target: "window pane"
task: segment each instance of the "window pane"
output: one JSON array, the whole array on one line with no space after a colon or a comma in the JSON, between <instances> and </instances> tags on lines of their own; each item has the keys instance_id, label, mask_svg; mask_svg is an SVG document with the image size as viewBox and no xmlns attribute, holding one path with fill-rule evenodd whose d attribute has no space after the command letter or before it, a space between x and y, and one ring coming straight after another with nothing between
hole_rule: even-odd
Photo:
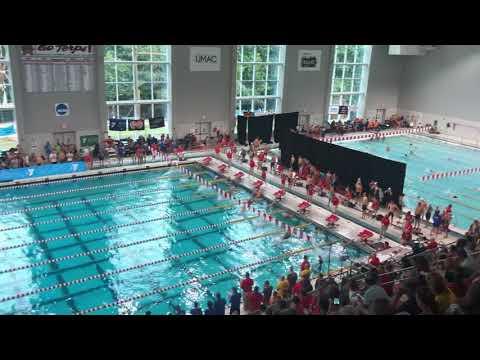
<instances>
[{"instance_id":1,"label":"window pane","mask_svg":"<svg viewBox=\"0 0 480 360\"><path fill-rule=\"evenodd\" d=\"M343 81L343 87L342 91L345 92L351 92L352 88L352 80L346 79L344 80Z\"/></svg>"},{"instance_id":2,"label":"window pane","mask_svg":"<svg viewBox=\"0 0 480 360\"><path fill-rule=\"evenodd\" d=\"M152 45L152 61L168 62L168 47L164 45Z\"/></svg>"},{"instance_id":3,"label":"window pane","mask_svg":"<svg viewBox=\"0 0 480 360\"><path fill-rule=\"evenodd\" d=\"M269 112L276 112L276 99L266 99L266 111Z\"/></svg>"},{"instance_id":4,"label":"window pane","mask_svg":"<svg viewBox=\"0 0 480 360\"><path fill-rule=\"evenodd\" d=\"M138 86L139 94L139 99L142 100L151 100L152 98L152 84L148 82L149 83L142 83L142 84Z\"/></svg>"},{"instance_id":5,"label":"window pane","mask_svg":"<svg viewBox=\"0 0 480 360\"><path fill-rule=\"evenodd\" d=\"M238 81L242 80L241 79L242 66L237 64L236 69L236 80Z\"/></svg>"},{"instance_id":6,"label":"window pane","mask_svg":"<svg viewBox=\"0 0 480 360\"><path fill-rule=\"evenodd\" d=\"M132 104L128 104L130 105L120 105L118 106L119 110L119 117L122 118L134 118L134 105Z\"/></svg>"},{"instance_id":7,"label":"window pane","mask_svg":"<svg viewBox=\"0 0 480 360\"><path fill-rule=\"evenodd\" d=\"M267 91L266 95L268 96L277 95L278 82L274 81L268 81L267 84Z\"/></svg>"},{"instance_id":8,"label":"window pane","mask_svg":"<svg viewBox=\"0 0 480 360\"><path fill-rule=\"evenodd\" d=\"M252 111L252 100L242 100L241 105L241 109L242 113L244 112L248 112Z\"/></svg>"},{"instance_id":9,"label":"window pane","mask_svg":"<svg viewBox=\"0 0 480 360\"><path fill-rule=\"evenodd\" d=\"M154 64L153 66L152 64L153 78L154 81L158 81L167 82L168 80L167 64Z\"/></svg>"},{"instance_id":10,"label":"window pane","mask_svg":"<svg viewBox=\"0 0 480 360\"><path fill-rule=\"evenodd\" d=\"M356 94L351 96L351 105L358 106L359 104L360 95Z\"/></svg>"},{"instance_id":11,"label":"window pane","mask_svg":"<svg viewBox=\"0 0 480 360\"><path fill-rule=\"evenodd\" d=\"M108 118L116 118L117 116L117 105L109 105L107 108L108 114Z\"/></svg>"},{"instance_id":12,"label":"window pane","mask_svg":"<svg viewBox=\"0 0 480 360\"><path fill-rule=\"evenodd\" d=\"M251 81L244 81L240 84L242 84L241 95L243 97L248 96L252 96L253 92L253 82Z\"/></svg>"},{"instance_id":13,"label":"window pane","mask_svg":"<svg viewBox=\"0 0 480 360\"><path fill-rule=\"evenodd\" d=\"M133 69L131 64L117 64L117 71L118 81L121 82L132 82L133 80Z\"/></svg>"},{"instance_id":14,"label":"window pane","mask_svg":"<svg viewBox=\"0 0 480 360\"><path fill-rule=\"evenodd\" d=\"M342 81L344 80L340 79L335 79L334 81L333 88L333 92L341 92L342 90Z\"/></svg>"},{"instance_id":15,"label":"window pane","mask_svg":"<svg viewBox=\"0 0 480 360\"><path fill-rule=\"evenodd\" d=\"M108 82L114 82L116 81L115 64L110 64L106 63L104 67L105 69L105 81Z\"/></svg>"},{"instance_id":16,"label":"window pane","mask_svg":"<svg viewBox=\"0 0 480 360\"><path fill-rule=\"evenodd\" d=\"M237 81L236 84L236 97L240 97L241 95L241 82Z\"/></svg>"},{"instance_id":17,"label":"window pane","mask_svg":"<svg viewBox=\"0 0 480 360\"><path fill-rule=\"evenodd\" d=\"M140 61L151 61L151 46L149 45L136 45L137 59L135 60Z\"/></svg>"},{"instance_id":18,"label":"window pane","mask_svg":"<svg viewBox=\"0 0 480 360\"><path fill-rule=\"evenodd\" d=\"M353 70L354 66L352 65L347 65L346 67L345 65L344 74L344 78L352 78L353 76Z\"/></svg>"},{"instance_id":19,"label":"window pane","mask_svg":"<svg viewBox=\"0 0 480 360\"><path fill-rule=\"evenodd\" d=\"M339 95L332 95L331 101L331 105L340 105L340 100L341 96Z\"/></svg>"},{"instance_id":20,"label":"window pane","mask_svg":"<svg viewBox=\"0 0 480 360\"><path fill-rule=\"evenodd\" d=\"M167 108L168 110L167 104L154 104L154 117L156 117L163 116L166 120L167 116Z\"/></svg>"},{"instance_id":21,"label":"window pane","mask_svg":"<svg viewBox=\"0 0 480 360\"><path fill-rule=\"evenodd\" d=\"M337 120L338 116L338 114L332 114L331 116L330 114L330 119L333 120Z\"/></svg>"},{"instance_id":22,"label":"window pane","mask_svg":"<svg viewBox=\"0 0 480 360\"><path fill-rule=\"evenodd\" d=\"M105 45L104 49L105 53L105 61L114 61L115 59L115 46L113 45Z\"/></svg>"},{"instance_id":23,"label":"window pane","mask_svg":"<svg viewBox=\"0 0 480 360\"><path fill-rule=\"evenodd\" d=\"M364 63L364 57L365 51L364 46L358 46L356 50L356 62L359 63Z\"/></svg>"},{"instance_id":24,"label":"window pane","mask_svg":"<svg viewBox=\"0 0 480 360\"><path fill-rule=\"evenodd\" d=\"M354 63L355 59L355 50L353 45L349 45L351 46L347 46L346 61L348 63Z\"/></svg>"},{"instance_id":25,"label":"window pane","mask_svg":"<svg viewBox=\"0 0 480 360\"><path fill-rule=\"evenodd\" d=\"M335 78L342 78L343 76L343 72L344 66L340 65L335 65L335 72L334 74Z\"/></svg>"},{"instance_id":26,"label":"window pane","mask_svg":"<svg viewBox=\"0 0 480 360\"><path fill-rule=\"evenodd\" d=\"M7 58L7 45L0 45L0 59L3 60Z\"/></svg>"},{"instance_id":27,"label":"window pane","mask_svg":"<svg viewBox=\"0 0 480 360\"><path fill-rule=\"evenodd\" d=\"M268 80L278 80L279 72L279 65L268 65Z\"/></svg>"},{"instance_id":28,"label":"window pane","mask_svg":"<svg viewBox=\"0 0 480 360\"><path fill-rule=\"evenodd\" d=\"M342 105L349 105L350 103L350 95L343 95L342 98Z\"/></svg>"},{"instance_id":29,"label":"window pane","mask_svg":"<svg viewBox=\"0 0 480 360\"><path fill-rule=\"evenodd\" d=\"M265 82L263 81L259 82L255 81L255 91L254 96L265 96Z\"/></svg>"},{"instance_id":30,"label":"window pane","mask_svg":"<svg viewBox=\"0 0 480 360\"><path fill-rule=\"evenodd\" d=\"M359 65L356 65L355 68L355 72L354 77L360 79L362 77L363 73L363 66Z\"/></svg>"},{"instance_id":31,"label":"window pane","mask_svg":"<svg viewBox=\"0 0 480 360\"><path fill-rule=\"evenodd\" d=\"M270 46L269 55L269 62L279 62L280 60L280 47L278 46Z\"/></svg>"},{"instance_id":32,"label":"window pane","mask_svg":"<svg viewBox=\"0 0 480 360\"><path fill-rule=\"evenodd\" d=\"M117 54L117 60L122 61L132 61L132 46L130 45L118 45L116 46Z\"/></svg>"},{"instance_id":33,"label":"window pane","mask_svg":"<svg viewBox=\"0 0 480 360\"><path fill-rule=\"evenodd\" d=\"M254 112L265 112L265 100L263 99L255 99L254 102Z\"/></svg>"},{"instance_id":34,"label":"window pane","mask_svg":"<svg viewBox=\"0 0 480 360\"><path fill-rule=\"evenodd\" d=\"M121 101L130 100L134 100L133 91L133 83L119 83L118 86L118 100Z\"/></svg>"},{"instance_id":35,"label":"window pane","mask_svg":"<svg viewBox=\"0 0 480 360\"><path fill-rule=\"evenodd\" d=\"M248 80L253 80L253 65L243 65L242 68L242 79L243 81Z\"/></svg>"},{"instance_id":36,"label":"window pane","mask_svg":"<svg viewBox=\"0 0 480 360\"><path fill-rule=\"evenodd\" d=\"M266 80L266 72L267 68L266 65L255 65L255 79L256 81L261 80Z\"/></svg>"},{"instance_id":37,"label":"window pane","mask_svg":"<svg viewBox=\"0 0 480 360\"><path fill-rule=\"evenodd\" d=\"M137 78L140 83L146 82L150 82L152 81L151 74L151 65L137 65Z\"/></svg>"},{"instance_id":38,"label":"window pane","mask_svg":"<svg viewBox=\"0 0 480 360\"><path fill-rule=\"evenodd\" d=\"M237 100L236 103L235 113L238 114L242 113L241 112L241 100Z\"/></svg>"},{"instance_id":39,"label":"window pane","mask_svg":"<svg viewBox=\"0 0 480 360\"><path fill-rule=\"evenodd\" d=\"M4 108L4 110L0 110L0 123L9 123L14 121L14 110L12 109L5 110Z\"/></svg>"},{"instance_id":40,"label":"window pane","mask_svg":"<svg viewBox=\"0 0 480 360\"><path fill-rule=\"evenodd\" d=\"M168 100L168 91L167 84L165 83L154 83L153 86L153 98L157 100Z\"/></svg>"},{"instance_id":41,"label":"window pane","mask_svg":"<svg viewBox=\"0 0 480 360\"><path fill-rule=\"evenodd\" d=\"M335 62L340 63L344 63L345 61L345 46L343 45L339 45L337 46L336 47L336 58Z\"/></svg>"},{"instance_id":42,"label":"window pane","mask_svg":"<svg viewBox=\"0 0 480 360\"><path fill-rule=\"evenodd\" d=\"M116 87L115 83L106 83L105 86L105 95L106 101L115 101L117 100L116 95Z\"/></svg>"},{"instance_id":43,"label":"window pane","mask_svg":"<svg viewBox=\"0 0 480 360\"><path fill-rule=\"evenodd\" d=\"M359 79L355 79L353 82L353 87L352 91L355 92L360 92L360 88L361 80Z\"/></svg>"},{"instance_id":44,"label":"window pane","mask_svg":"<svg viewBox=\"0 0 480 360\"><path fill-rule=\"evenodd\" d=\"M268 50L268 45L257 45L256 48L256 57L255 61L258 62L267 62Z\"/></svg>"},{"instance_id":45,"label":"window pane","mask_svg":"<svg viewBox=\"0 0 480 360\"><path fill-rule=\"evenodd\" d=\"M243 48L243 62L253 62L254 60L254 46L246 45L244 45Z\"/></svg>"},{"instance_id":46,"label":"window pane","mask_svg":"<svg viewBox=\"0 0 480 360\"><path fill-rule=\"evenodd\" d=\"M147 119L152 117L152 105L150 104L140 104L140 118L143 119Z\"/></svg>"}]
</instances>

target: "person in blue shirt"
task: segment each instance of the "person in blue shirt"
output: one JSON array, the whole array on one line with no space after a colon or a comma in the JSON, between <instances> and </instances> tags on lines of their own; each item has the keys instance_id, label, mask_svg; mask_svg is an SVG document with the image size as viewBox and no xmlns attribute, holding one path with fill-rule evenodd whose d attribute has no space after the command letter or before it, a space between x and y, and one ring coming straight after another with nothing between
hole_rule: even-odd
<instances>
[{"instance_id":1,"label":"person in blue shirt","mask_svg":"<svg viewBox=\"0 0 480 360\"><path fill-rule=\"evenodd\" d=\"M49 142L48 140L44 147L45 152L47 156L47 158L50 154L52 150L51 145Z\"/></svg>"},{"instance_id":2,"label":"person in blue shirt","mask_svg":"<svg viewBox=\"0 0 480 360\"><path fill-rule=\"evenodd\" d=\"M229 301L230 303L230 315L232 315L232 313L236 311L239 313L240 313L240 309L241 295L238 291L236 287L233 287L232 290L232 294Z\"/></svg>"},{"instance_id":3,"label":"person in blue shirt","mask_svg":"<svg viewBox=\"0 0 480 360\"><path fill-rule=\"evenodd\" d=\"M225 315L225 310L226 300L223 298L222 298L220 293L218 291L216 294L216 298L214 304L214 309L215 315Z\"/></svg>"},{"instance_id":4,"label":"person in blue shirt","mask_svg":"<svg viewBox=\"0 0 480 360\"><path fill-rule=\"evenodd\" d=\"M203 313L200 307L199 306L198 302L194 302L194 307L190 310L190 314L193 315L203 315Z\"/></svg>"},{"instance_id":5,"label":"person in blue shirt","mask_svg":"<svg viewBox=\"0 0 480 360\"><path fill-rule=\"evenodd\" d=\"M431 234L438 235L442 221L442 218L440 214L440 211L438 207L436 207L432 220L433 220L433 225L432 229Z\"/></svg>"}]
</instances>

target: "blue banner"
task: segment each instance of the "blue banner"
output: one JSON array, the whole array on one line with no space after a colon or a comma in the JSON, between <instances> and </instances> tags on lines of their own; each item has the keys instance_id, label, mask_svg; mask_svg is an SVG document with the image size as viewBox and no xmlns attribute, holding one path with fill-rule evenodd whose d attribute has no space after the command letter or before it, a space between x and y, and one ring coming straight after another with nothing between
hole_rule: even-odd
<instances>
[{"instance_id":1,"label":"blue banner","mask_svg":"<svg viewBox=\"0 0 480 360\"><path fill-rule=\"evenodd\" d=\"M50 164L38 166L22 168L12 169L8 169L0 170L0 182L4 182L22 179L56 175L74 173L80 172L88 170L88 169L84 161L78 162L70 162L58 164Z\"/></svg>"}]
</instances>

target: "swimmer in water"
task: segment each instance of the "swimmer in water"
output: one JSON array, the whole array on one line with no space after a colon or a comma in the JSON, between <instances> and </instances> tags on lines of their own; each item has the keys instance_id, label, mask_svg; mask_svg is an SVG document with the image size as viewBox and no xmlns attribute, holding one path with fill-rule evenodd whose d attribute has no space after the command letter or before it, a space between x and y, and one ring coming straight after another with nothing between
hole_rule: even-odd
<instances>
[{"instance_id":1,"label":"swimmer in water","mask_svg":"<svg viewBox=\"0 0 480 360\"><path fill-rule=\"evenodd\" d=\"M291 237L290 231L289 233L288 231L283 235L283 239L287 239Z\"/></svg>"},{"instance_id":2,"label":"swimmer in water","mask_svg":"<svg viewBox=\"0 0 480 360\"><path fill-rule=\"evenodd\" d=\"M390 151L390 147L388 145L386 148L387 153L388 152Z\"/></svg>"}]
</instances>

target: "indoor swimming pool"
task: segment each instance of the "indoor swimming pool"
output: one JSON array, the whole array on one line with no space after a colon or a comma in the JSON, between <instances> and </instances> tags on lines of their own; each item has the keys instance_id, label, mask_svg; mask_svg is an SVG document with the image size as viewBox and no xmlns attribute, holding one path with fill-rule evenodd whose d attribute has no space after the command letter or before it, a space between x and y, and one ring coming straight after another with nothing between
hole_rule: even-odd
<instances>
[{"instance_id":1,"label":"indoor swimming pool","mask_svg":"<svg viewBox=\"0 0 480 360\"><path fill-rule=\"evenodd\" d=\"M327 270L327 259L330 253L330 269L341 267L347 259L354 260L367 254L354 247L344 247L331 232L317 231L313 225L265 200L258 200L255 207L290 225L302 227L313 237L310 242L294 236L284 240L285 230L242 207L238 202L249 199L251 195L245 188L231 184L225 179L216 179L216 174L195 163L187 167L203 179L215 182L220 188L233 193L232 199L222 196L214 189L185 174L177 167L125 173L0 189L1 216L0 245L3 260L0 269L0 314L144 314L147 310L155 314L169 314L177 305L188 311L197 300L203 309L216 291L226 298L233 286L237 286L246 271L250 271L256 284L262 288L266 279L275 287L279 277L286 274L291 265L298 270L303 255L308 254L314 268L319 254L324 258L323 272Z\"/></svg>"},{"instance_id":2,"label":"indoor swimming pool","mask_svg":"<svg viewBox=\"0 0 480 360\"><path fill-rule=\"evenodd\" d=\"M437 206L442 210L450 203L453 207L453 215L452 224L463 229L467 229L473 220L480 218L480 173L474 173L467 175L453 176L432 180L422 181L421 177L425 175L480 167L480 151L475 149L453 144L423 136L401 136L389 137L384 140L348 142L341 142L337 144L393 160L405 162L407 166L404 188L406 206L414 210L419 198L424 198L427 202ZM380 184L383 189L389 184Z\"/></svg>"}]
</instances>

